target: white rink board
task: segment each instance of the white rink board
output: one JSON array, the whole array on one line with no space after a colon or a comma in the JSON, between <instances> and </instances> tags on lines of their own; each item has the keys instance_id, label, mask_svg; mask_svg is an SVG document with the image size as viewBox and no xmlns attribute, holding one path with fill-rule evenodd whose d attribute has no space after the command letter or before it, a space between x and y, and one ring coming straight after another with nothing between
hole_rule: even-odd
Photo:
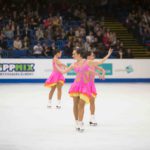
<instances>
[{"instance_id":1,"label":"white rink board","mask_svg":"<svg viewBox=\"0 0 150 150\"><path fill-rule=\"evenodd\" d=\"M0 62L0 79L44 79L48 78L51 73L52 69L52 59L1 59ZM124 60L116 59L108 59L102 66L106 71L106 78L112 79L116 79L127 78L125 79L132 78L145 78L149 79L150 77L150 60L146 59L122 59ZM76 62L72 59L60 59L64 64L68 65L74 62ZM64 75L66 79L74 79L75 76L74 73L69 73Z\"/></svg>"}]
</instances>

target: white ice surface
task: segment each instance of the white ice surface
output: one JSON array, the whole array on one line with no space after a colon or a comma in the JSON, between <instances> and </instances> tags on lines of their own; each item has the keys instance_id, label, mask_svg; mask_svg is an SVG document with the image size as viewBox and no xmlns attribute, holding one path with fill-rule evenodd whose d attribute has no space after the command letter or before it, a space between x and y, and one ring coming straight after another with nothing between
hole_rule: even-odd
<instances>
[{"instance_id":1,"label":"white ice surface","mask_svg":"<svg viewBox=\"0 0 150 150\"><path fill-rule=\"evenodd\" d=\"M45 88L42 84L0 84L0 150L150 150L150 84L137 83L131 84L119 84L121 83L113 84L108 83L106 84L96 83L98 95L96 99L96 119L98 123L98 127L90 127L88 123L90 116L89 105L86 106L84 119L85 129L85 133L78 133L74 128L74 121L72 109L72 101L68 94L68 90L71 84L65 84L63 88L62 103L62 109L59 110L55 109L56 92L53 99L53 109L47 109L47 102L49 89Z\"/></svg>"}]
</instances>

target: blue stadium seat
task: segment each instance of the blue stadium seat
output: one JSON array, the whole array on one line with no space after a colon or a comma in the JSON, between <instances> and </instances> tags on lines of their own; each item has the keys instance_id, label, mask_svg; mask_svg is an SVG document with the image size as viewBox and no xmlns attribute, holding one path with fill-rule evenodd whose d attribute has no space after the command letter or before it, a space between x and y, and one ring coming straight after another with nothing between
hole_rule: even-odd
<instances>
[{"instance_id":1,"label":"blue stadium seat","mask_svg":"<svg viewBox=\"0 0 150 150\"><path fill-rule=\"evenodd\" d=\"M12 52L13 54L12 50L2 50L2 58L12 58Z\"/></svg>"},{"instance_id":2,"label":"blue stadium seat","mask_svg":"<svg viewBox=\"0 0 150 150\"><path fill-rule=\"evenodd\" d=\"M14 40L10 39L5 40L7 41L7 45L9 49L13 48L13 41Z\"/></svg>"},{"instance_id":3,"label":"blue stadium seat","mask_svg":"<svg viewBox=\"0 0 150 150\"><path fill-rule=\"evenodd\" d=\"M28 50L12 50L12 57L15 58L22 58L27 56L28 52Z\"/></svg>"}]
</instances>

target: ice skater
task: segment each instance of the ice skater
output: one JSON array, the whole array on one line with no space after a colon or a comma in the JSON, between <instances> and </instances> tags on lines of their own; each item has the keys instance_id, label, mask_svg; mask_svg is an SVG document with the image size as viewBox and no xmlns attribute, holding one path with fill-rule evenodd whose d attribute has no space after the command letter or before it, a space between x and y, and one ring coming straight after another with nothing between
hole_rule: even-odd
<instances>
[{"instance_id":1,"label":"ice skater","mask_svg":"<svg viewBox=\"0 0 150 150\"><path fill-rule=\"evenodd\" d=\"M69 90L69 94L73 99L73 110L76 126L77 131L82 132L84 131L83 116L84 118L84 109L86 102L87 104L89 103L92 96L91 90L90 87L90 70L91 66L98 66L98 65L103 63L111 54L112 53L112 49L110 47L108 54L101 60L96 61L94 60L87 60L83 58L84 56L84 50L78 49L73 51L72 55L76 62L72 64L67 68L65 70L61 69L57 64L57 68L60 72L65 73L69 72L72 68L76 72L76 76L74 81L71 85L70 89Z\"/></svg>"},{"instance_id":2,"label":"ice skater","mask_svg":"<svg viewBox=\"0 0 150 150\"><path fill-rule=\"evenodd\" d=\"M56 50L53 52L54 56L52 61L52 65L53 69L51 74L48 79L47 79L45 83L45 87L51 88L49 94L48 102L47 106L51 108L52 106L52 98L56 88L57 88L57 101L56 108L60 109L61 107L61 101L62 91L62 87L65 81L65 79L63 75L56 67L57 64L60 68L67 67L58 59L61 57L62 53L60 50Z\"/></svg>"},{"instance_id":3,"label":"ice skater","mask_svg":"<svg viewBox=\"0 0 150 150\"><path fill-rule=\"evenodd\" d=\"M91 126L97 126L97 123L95 119L95 100L97 93L94 81L95 79L95 75L98 75L99 78L103 80L104 80L105 76L105 70L103 68L96 66L91 66L90 69L91 70L90 73L90 80L89 85L90 83L90 89L92 94L90 100L90 113L91 115L89 123ZM88 51L86 53L86 59L89 60L94 60L95 58L95 54L93 53L94 52ZM101 75L100 75L95 71L97 70L101 72Z\"/></svg>"}]
</instances>

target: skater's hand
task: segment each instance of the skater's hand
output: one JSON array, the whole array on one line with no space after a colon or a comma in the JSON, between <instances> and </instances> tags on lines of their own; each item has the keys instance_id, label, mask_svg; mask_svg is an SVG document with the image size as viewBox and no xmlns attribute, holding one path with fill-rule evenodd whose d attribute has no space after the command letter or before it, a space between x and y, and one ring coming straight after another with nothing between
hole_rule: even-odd
<instances>
[{"instance_id":1,"label":"skater's hand","mask_svg":"<svg viewBox=\"0 0 150 150\"><path fill-rule=\"evenodd\" d=\"M112 54L113 50L112 48L109 48L108 55L110 56Z\"/></svg>"},{"instance_id":2,"label":"skater's hand","mask_svg":"<svg viewBox=\"0 0 150 150\"><path fill-rule=\"evenodd\" d=\"M103 75L99 75L99 79L104 80L105 80L105 76Z\"/></svg>"}]
</instances>

